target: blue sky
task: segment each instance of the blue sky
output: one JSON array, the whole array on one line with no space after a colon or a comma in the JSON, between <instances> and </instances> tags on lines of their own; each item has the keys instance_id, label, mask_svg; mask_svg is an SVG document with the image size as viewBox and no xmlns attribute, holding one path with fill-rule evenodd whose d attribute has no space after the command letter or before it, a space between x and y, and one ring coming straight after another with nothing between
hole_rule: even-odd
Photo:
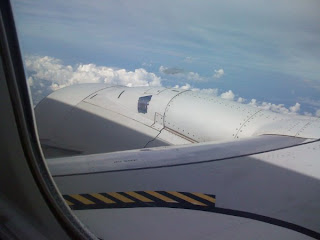
<instances>
[{"instance_id":1,"label":"blue sky","mask_svg":"<svg viewBox=\"0 0 320 240\"><path fill-rule=\"evenodd\" d=\"M19 35L24 56L46 56L59 60L61 64L75 66L82 64L92 64L130 71L141 68L160 77L162 86L188 85L195 88L218 88L221 92L232 90L237 97L241 96L249 101L254 98L261 102L263 101L291 106L297 102L301 104L300 114L306 111L314 114L320 107L320 2L316 0L264 1L259 0L229 1L153 1L149 0L133 1L102 1L98 0L86 1L63 0L53 1L22 1L14 0L13 3ZM214 77L215 70L223 69L223 74L219 77Z\"/></svg>"}]
</instances>

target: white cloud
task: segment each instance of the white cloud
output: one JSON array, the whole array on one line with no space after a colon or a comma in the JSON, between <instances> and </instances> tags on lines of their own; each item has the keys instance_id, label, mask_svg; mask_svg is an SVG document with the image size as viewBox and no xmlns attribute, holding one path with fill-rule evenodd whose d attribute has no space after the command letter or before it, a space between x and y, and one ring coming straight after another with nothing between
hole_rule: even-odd
<instances>
[{"instance_id":1,"label":"white cloud","mask_svg":"<svg viewBox=\"0 0 320 240\"><path fill-rule=\"evenodd\" d=\"M218 91L220 91L216 88L206 88L204 89L194 89L194 91L200 91L202 93L211 95L216 96L218 96Z\"/></svg>"},{"instance_id":2,"label":"white cloud","mask_svg":"<svg viewBox=\"0 0 320 240\"><path fill-rule=\"evenodd\" d=\"M139 86L162 86L162 80L156 74L149 72L142 68L136 69L133 71L128 71L124 69L119 69L103 66L98 66L94 64L79 64L75 66L64 65L61 60L47 56L43 57L35 56L29 56L25 59L25 63L28 75L27 81L32 91L33 99L35 104L47 95L56 90L69 85L81 83L106 83L112 85L125 85L130 87ZM282 104L275 104L267 102L260 102L253 98L248 104L259 108L276 112L287 114L299 114L301 107L300 103L296 103L296 104L287 108ZM198 91L215 96L219 96L219 90L216 88L209 88L201 89L192 87L189 83L186 83L182 86L176 85L175 88L180 88L186 90ZM221 94L220 97L224 99L236 101L240 103L245 103L246 99L239 97L236 98L232 90L230 90ZM178 69L169 69L162 66L162 70L166 69L171 73L175 71L181 74L187 79L203 79L199 74L191 72L180 73ZM320 117L320 109L318 109L314 115ZM303 114L308 116L312 113L305 112Z\"/></svg>"},{"instance_id":3,"label":"white cloud","mask_svg":"<svg viewBox=\"0 0 320 240\"><path fill-rule=\"evenodd\" d=\"M265 110L269 110L275 112L286 114L298 114L299 110L300 112L300 106L302 106L298 103L288 108L285 107L284 104L275 104L267 102L263 102L261 103L256 100L257 99L252 99L248 104ZM305 115L307 115L306 113Z\"/></svg>"},{"instance_id":4,"label":"white cloud","mask_svg":"<svg viewBox=\"0 0 320 240\"><path fill-rule=\"evenodd\" d=\"M46 87L46 94L66 86L82 83L105 83L113 85L140 86L161 86L161 78L152 73L148 72L142 68L136 69L133 71L128 71L124 69L119 69L103 66L98 66L94 64L81 64L74 66L64 65L61 60L47 56L43 57L35 56L28 56L25 60L26 69L29 75L28 80L29 86L35 88L41 88Z\"/></svg>"},{"instance_id":5,"label":"white cloud","mask_svg":"<svg viewBox=\"0 0 320 240\"><path fill-rule=\"evenodd\" d=\"M218 96L218 91L220 91L216 88L204 88L202 89L191 87L191 85L187 83L186 84L180 87L179 85L175 85L174 88L179 88L184 90L188 90L195 91L210 95L217 96Z\"/></svg>"},{"instance_id":6,"label":"white cloud","mask_svg":"<svg viewBox=\"0 0 320 240\"><path fill-rule=\"evenodd\" d=\"M252 99L248 104L254 106L258 106L256 105L257 103L256 99Z\"/></svg>"},{"instance_id":7,"label":"white cloud","mask_svg":"<svg viewBox=\"0 0 320 240\"><path fill-rule=\"evenodd\" d=\"M184 86L178 87L184 90L189 90L191 88L190 84L186 83Z\"/></svg>"},{"instance_id":8,"label":"white cloud","mask_svg":"<svg viewBox=\"0 0 320 240\"><path fill-rule=\"evenodd\" d=\"M224 74L224 70L222 69L218 69L220 70L214 70L215 73L214 73L213 77L216 78L221 78Z\"/></svg>"},{"instance_id":9,"label":"white cloud","mask_svg":"<svg viewBox=\"0 0 320 240\"><path fill-rule=\"evenodd\" d=\"M300 106L302 106L298 103L294 104L296 105L290 107L289 109L292 113L296 113L300 111Z\"/></svg>"},{"instance_id":10,"label":"white cloud","mask_svg":"<svg viewBox=\"0 0 320 240\"><path fill-rule=\"evenodd\" d=\"M234 100L235 96L233 92L230 90L226 92L225 92L220 95L221 98L228 100Z\"/></svg>"},{"instance_id":11,"label":"white cloud","mask_svg":"<svg viewBox=\"0 0 320 240\"><path fill-rule=\"evenodd\" d=\"M251 99L251 100L248 104L254 107L256 107L262 109L284 114L299 114L300 108L301 108L301 104L300 103L296 103L296 104L287 108L282 104L275 104L267 102L260 102L255 99ZM182 86L176 85L175 88L179 88L181 89L194 91L198 91L202 93L211 95L215 96L219 96L218 94L220 89L214 88L201 89L192 87L190 84L186 83L186 84ZM246 104L246 99L241 97L236 98L236 96L231 89L219 95L221 98L232 101L235 101L239 103ZM303 115L310 116L312 116L312 114L304 111ZM320 109L316 112L320 118Z\"/></svg>"},{"instance_id":12,"label":"white cloud","mask_svg":"<svg viewBox=\"0 0 320 240\"><path fill-rule=\"evenodd\" d=\"M243 103L247 100L245 98L239 97L237 101L237 102L242 103Z\"/></svg>"},{"instance_id":13,"label":"white cloud","mask_svg":"<svg viewBox=\"0 0 320 240\"><path fill-rule=\"evenodd\" d=\"M48 81L52 83L53 89L55 89L78 83L103 83L127 85L138 86L161 86L161 78L152 73L147 72L144 68L135 69L135 71L128 71L124 69L118 69L102 66L97 66L94 64L80 64L74 67L67 65L63 65L59 59L47 57L30 56L32 57L27 57L25 62L27 70L31 73L30 76L33 80Z\"/></svg>"},{"instance_id":14,"label":"white cloud","mask_svg":"<svg viewBox=\"0 0 320 240\"><path fill-rule=\"evenodd\" d=\"M187 79L193 81L202 81L205 79L198 74L199 73L192 72L188 72L186 75Z\"/></svg>"}]
</instances>

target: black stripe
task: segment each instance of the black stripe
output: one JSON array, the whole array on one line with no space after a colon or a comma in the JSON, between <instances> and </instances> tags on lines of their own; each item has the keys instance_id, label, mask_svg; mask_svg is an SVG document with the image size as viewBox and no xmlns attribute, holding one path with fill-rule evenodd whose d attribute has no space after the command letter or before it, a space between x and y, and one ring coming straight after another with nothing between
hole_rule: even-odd
<instances>
[{"instance_id":1,"label":"black stripe","mask_svg":"<svg viewBox=\"0 0 320 240\"><path fill-rule=\"evenodd\" d=\"M144 202L125 193L126 192L121 192L120 194L134 201L135 202L134 204L140 204L146 207L154 207L154 203L150 202ZM136 193L138 193L137 191ZM134 203L130 203L132 204Z\"/></svg>"},{"instance_id":2,"label":"black stripe","mask_svg":"<svg viewBox=\"0 0 320 240\"><path fill-rule=\"evenodd\" d=\"M136 193L138 193L143 196L153 201L154 203L159 205L159 204L161 205L162 203L166 203L165 201L161 200L161 199L147 193L143 191L139 191ZM155 191L154 191L152 192L157 192Z\"/></svg>"},{"instance_id":3,"label":"black stripe","mask_svg":"<svg viewBox=\"0 0 320 240\"><path fill-rule=\"evenodd\" d=\"M183 203L184 201L182 199L168 193L169 192L163 191L156 191L159 193L162 195L163 195L179 203Z\"/></svg>"},{"instance_id":4,"label":"black stripe","mask_svg":"<svg viewBox=\"0 0 320 240\"><path fill-rule=\"evenodd\" d=\"M192 193L186 192L180 192L183 194L186 196L187 196L200 202L205 204L209 207L215 207L215 203L213 203L203 198L197 196ZM215 199L215 195L204 194L210 197Z\"/></svg>"},{"instance_id":5,"label":"black stripe","mask_svg":"<svg viewBox=\"0 0 320 240\"><path fill-rule=\"evenodd\" d=\"M268 223L274 225L283 227L306 235L312 237L316 239L320 239L320 233L301 226L296 224L273 218L253 213L243 211L228 209L223 208L219 208L215 208L210 210L210 212L218 213L223 214L240 217L251 219L259 221Z\"/></svg>"},{"instance_id":6,"label":"black stripe","mask_svg":"<svg viewBox=\"0 0 320 240\"><path fill-rule=\"evenodd\" d=\"M191 206L192 209L192 206L199 206L197 205L192 203L175 196L165 191L157 191L161 194L178 202L180 206L182 206L184 208L189 208ZM184 195L184 192L177 192L179 193Z\"/></svg>"},{"instance_id":7,"label":"black stripe","mask_svg":"<svg viewBox=\"0 0 320 240\"><path fill-rule=\"evenodd\" d=\"M80 202L73 198L68 195L63 195L63 198L68 201L74 204L79 204Z\"/></svg>"},{"instance_id":8,"label":"black stripe","mask_svg":"<svg viewBox=\"0 0 320 240\"><path fill-rule=\"evenodd\" d=\"M115 203L109 203L111 204L116 204L120 202L121 201L117 199L112 197L113 196L110 196L105 193L97 193L101 195L102 195L102 196L107 198L115 202ZM110 204L108 203L106 203L96 198L94 196L90 196L90 197L98 200L95 201L99 201L105 204Z\"/></svg>"},{"instance_id":9,"label":"black stripe","mask_svg":"<svg viewBox=\"0 0 320 240\"><path fill-rule=\"evenodd\" d=\"M124 192L116 192L119 194L135 202L141 202L141 201L137 199L132 196L129 195Z\"/></svg>"},{"instance_id":10,"label":"black stripe","mask_svg":"<svg viewBox=\"0 0 320 240\"><path fill-rule=\"evenodd\" d=\"M86 205L85 204L78 200L74 198L69 195L63 195L63 198L69 201L70 202L71 202L75 205L69 205L70 208L72 208L72 206L82 205Z\"/></svg>"},{"instance_id":11,"label":"black stripe","mask_svg":"<svg viewBox=\"0 0 320 240\"><path fill-rule=\"evenodd\" d=\"M119 199L115 198L112 196L106 193L100 193L101 195L107 198L108 198L113 201L117 203L117 204L122 203Z\"/></svg>"},{"instance_id":12,"label":"black stripe","mask_svg":"<svg viewBox=\"0 0 320 240\"><path fill-rule=\"evenodd\" d=\"M123 202L119 199L116 198L112 196L107 193L103 193L102 195L116 202L116 204L114 204L111 206L108 207L115 208L128 208L135 207L135 205L139 206L140 207L144 207L141 205L139 205L139 203L135 201L132 197L126 195L122 192L115 192L117 193L125 197L126 197L131 200L135 202L131 203L127 203ZM109 204L107 205L112 205L110 204ZM105 202L104 204L106 204Z\"/></svg>"},{"instance_id":13,"label":"black stripe","mask_svg":"<svg viewBox=\"0 0 320 240\"><path fill-rule=\"evenodd\" d=\"M82 194L80 195L91 201L95 203L95 204L104 205L106 205L104 204L110 205L94 197L89 194ZM112 204L115 205L115 203ZM111 206L111 203L110 204Z\"/></svg>"}]
</instances>

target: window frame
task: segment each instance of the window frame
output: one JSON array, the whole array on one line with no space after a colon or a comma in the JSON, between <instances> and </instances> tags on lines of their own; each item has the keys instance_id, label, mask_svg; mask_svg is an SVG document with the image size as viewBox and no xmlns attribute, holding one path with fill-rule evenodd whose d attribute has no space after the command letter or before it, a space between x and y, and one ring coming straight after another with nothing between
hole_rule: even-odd
<instances>
[{"instance_id":1,"label":"window frame","mask_svg":"<svg viewBox=\"0 0 320 240\"><path fill-rule=\"evenodd\" d=\"M52 214L50 214L42 209L39 210L41 214L46 214L46 219L54 217L50 222L45 222L44 226L56 221L68 236L73 239L97 239L74 215L63 199L49 171L39 143L33 109L30 97L23 64L22 56L20 51L18 35L17 34L10 0L2 0L0 3L0 55L3 72L0 77L3 82L1 91L5 91L10 98L11 103L8 107L14 116L14 124L18 133L18 141L21 145L16 147L21 147L24 157L23 159L14 159L14 161L8 162L13 159L2 159L7 162L4 166L9 166L13 168L18 168L19 161L26 161L28 168L23 169L23 177L27 180L23 184L15 182L14 175L12 181L7 184L19 186L14 190L19 198L33 199L35 204L44 204L48 207ZM32 190L36 191L40 194L30 196L31 192L24 191L24 185L28 184L28 180L31 175L37 187ZM8 200L14 202L8 191L4 190L1 191ZM44 232L44 234L49 238L54 236L55 233ZM7 115L6 109L3 109L3 114ZM51 226L46 229L51 229L56 226ZM12 151L13 148L6 151ZM35 210L29 209L31 212Z\"/></svg>"}]
</instances>

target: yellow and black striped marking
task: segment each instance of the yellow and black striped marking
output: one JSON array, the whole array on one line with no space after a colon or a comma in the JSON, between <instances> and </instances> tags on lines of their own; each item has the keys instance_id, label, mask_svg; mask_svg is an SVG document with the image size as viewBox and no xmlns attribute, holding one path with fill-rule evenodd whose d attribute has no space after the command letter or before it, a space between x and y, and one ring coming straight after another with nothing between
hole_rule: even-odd
<instances>
[{"instance_id":1,"label":"yellow and black striped marking","mask_svg":"<svg viewBox=\"0 0 320 240\"><path fill-rule=\"evenodd\" d=\"M216 207L215 204L216 200L215 195L200 193L181 192L173 191L130 191L128 192L115 192L101 193L79 194L75 194L63 195L64 199L71 209L76 210L102 209L119 208L159 207L197 210L228 215L246 218L268 223L290 229L315 238L320 240L320 233L314 231L292 223L254 213L239 210Z\"/></svg>"},{"instance_id":2,"label":"yellow and black striped marking","mask_svg":"<svg viewBox=\"0 0 320 240\"><path fill-rule=\"evenodd\" d=\"M96 209L115 208L125 208L148 207L165 207L174 208L199 209L206 209L208 210L214 208L216 199L214 195L199 193L195 193L171 191L131 191L127 192L115 192L101 193L79 194L62 195L71 209L76 210Z\"/></svg>"}]
</instances>

